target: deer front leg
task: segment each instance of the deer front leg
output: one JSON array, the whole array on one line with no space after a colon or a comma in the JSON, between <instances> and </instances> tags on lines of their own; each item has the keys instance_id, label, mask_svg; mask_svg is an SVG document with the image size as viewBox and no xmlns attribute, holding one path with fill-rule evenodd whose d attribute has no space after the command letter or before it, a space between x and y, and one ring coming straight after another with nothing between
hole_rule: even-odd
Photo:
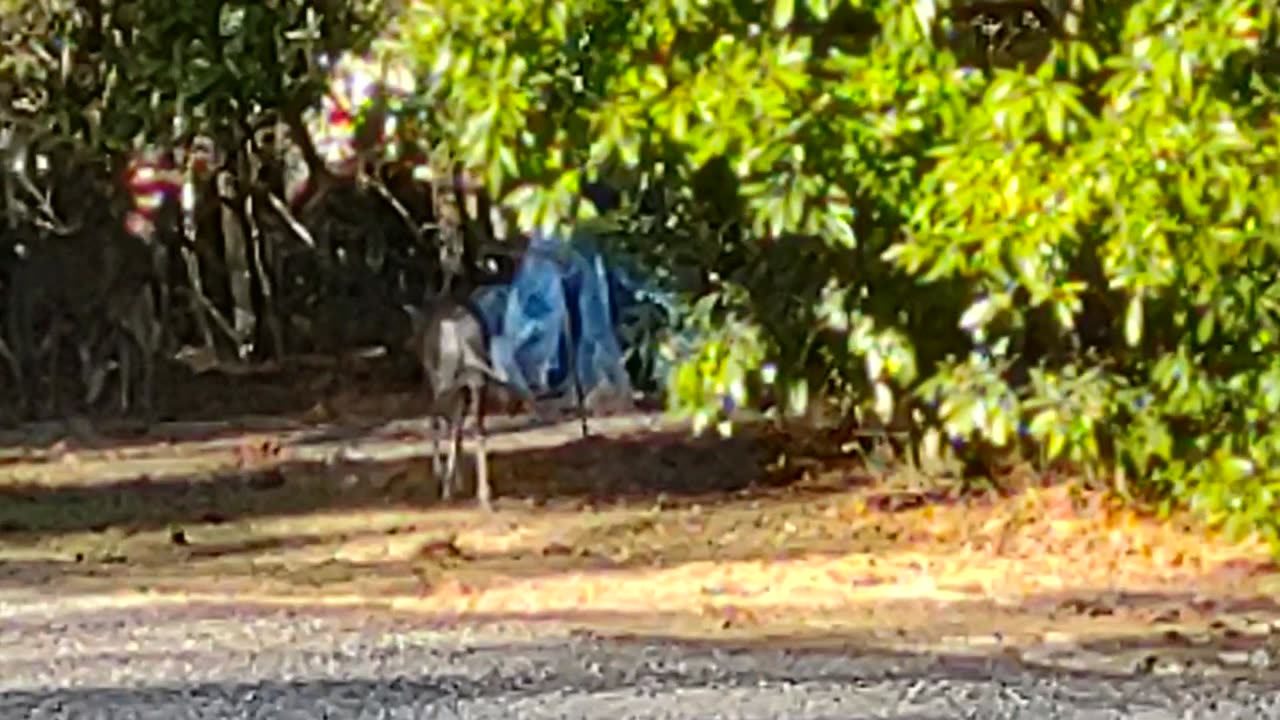
<instances>
[{"instance_id":1,"label":"deer front leg","mask_svg":"<svg viewBox=\"0 0 1280 720\"><path fill-rule=\"evenodd\" d=\"M443 461L440 449L440 427L441 419L437 416L433 414L431 417L431 442L432 446L431 455L431 459L433 476L440 484L440 488L442 496L447 492L444 483L444 470Z\"/></svg>"},{"instance_id":2,"label":"deer front leg","mask_svg":"<svg viewBox=\"0 0 1280 720\"><path fill-rule=\"evenodd\" d=\"M488 469L486 433L484 422L486 408L484 386L473 390L477 431L475 454L476 460L477 483L476 490L478 503L483 510L492 512L492 493L490 485Z\"/></svg>"}]
</instances>

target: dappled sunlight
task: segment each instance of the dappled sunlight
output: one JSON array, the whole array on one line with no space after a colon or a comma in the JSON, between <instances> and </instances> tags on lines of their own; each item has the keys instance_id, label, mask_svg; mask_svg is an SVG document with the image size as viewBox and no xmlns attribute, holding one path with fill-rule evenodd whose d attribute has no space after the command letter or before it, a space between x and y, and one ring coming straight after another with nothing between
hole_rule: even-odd
<instances>
[{"instance_id":1,"label":"dappled sunlight","mask_svg":"<svg viewBox=\"0 0 1280 720\"><path fill-rule=\"evenodd\" d=\"M590 629L598 632L747 640L785 637L795 643L856 637L882 648L988 653L997 648L1098 644L1140 648L1172 633L1187 637L1222 634L1223 623L1242 614L1280 619L1271 598L1280 587L1280 575L1261 542L1229 544L1182 515L1164 521L1134 512L1069 479L1018 471L983 490L914 472L877 473L851 458L825 457L789 446L787 463L774 462L781 437L745 432L736 440L698 439L610 419L591 440L565 440L573 426L520 429L495 436L496 513L482 513L470 502L440 504L421 443L406 426L285 434L265 433L137 447L113 458L110 449L10 465L0 536L0 596L13 599L58 596L59 602L276 604L405 613L425 625L527 624L549 631ZM165 476L126 479L134 461L165 468Z\"/></svg>"},{"instance_id":2,"label":"dappled sunlight","mask_svg":"<svg viewBox=\"0 0 1280 720\"><path fill-rule=\"evenodd\" d=\"M464 507L428 509L402 505L255 517L156 530L69 533L32 544L2 544L10 569L5 587L15 587L26 561L36 577L76 590L162 598L234 597L238 601L362 604L471 621L511 614L554 618L613 617L603 625L619 631L646 627L644 618L675 617L688 633L819 632L823 627L868 632L890 623L902 639L998 631L1006 636L1069 632L1073 637L1139 635L1170 618L1209 623L1217 610L1266 596L1279 586L1275 568L1260 543L1226 544L1184 521L1164 522L1109 507L1099 496L1061 485L967 498L903 511L883 509L877 499L896 484L891 480L819 496L803 485L681 501L508 501L492 516ZM49 571L61 559L61 572Z\"/></svg>"}]
</instances>

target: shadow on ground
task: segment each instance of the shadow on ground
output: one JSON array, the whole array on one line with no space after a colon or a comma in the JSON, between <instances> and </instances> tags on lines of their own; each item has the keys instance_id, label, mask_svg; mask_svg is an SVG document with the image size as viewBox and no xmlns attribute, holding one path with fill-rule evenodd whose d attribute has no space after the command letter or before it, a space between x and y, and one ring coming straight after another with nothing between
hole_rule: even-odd
<instances>
[{"instance_id":1,"label":"shadow on ground","mask_svg":"<svg viewBox=\"0 0 1280 720\"><path fill-rule=\"evenodd\" d=\"M95 482L92 468L85 468L83 481L53 483L10 481L0 483L0 543L49 534L116 529L137 533L183 523L223 524L260 516L286 516L383 508L442 508L427 457L399 457L389 460L332 456L324 459L298 460L261 458L249 469L223 469L176 477L141 477ZM491 475L496 494L506 505L540 506L560 500L582 504L651 503L666 497L693 500L785 483L787 479L769 470L770 448L755 437L690 439L685 433L665 432L618 438L591 437L553 446L491 453ZM429 443L421 439L404 441L412 452L425 452ZM463 464L464 483L474 477L469 448ZM474 501L463 500L452 507L469 507Z\"/></svg>"},{"instance_id":2,"label":"shadow on ground","mask_svg":"<svg viewBox=\"0 0 1280 720\"><path fill-rule=\"evenodd\" d=\"M864 570L851 570L850 582L862 589L913 574L909 554L964 557L983 545L987 557L1024 557L1044 549L1019 530L1021 512L1031 522L1043 521L1044 503L1018 512L1012 490L965 497L963 506L933 488L915 489L870 476L855 459L823 458L820 470L795 455L790 439L755 427L732 438L691 438L684 432L645 432L622 436L520 444L521 433L491 458L498 513L479 513L472 500L441 504L422 439L384 442L395 458L264 459L247 469L220 469L188 475L95 480L93 473L113 470L109 463L71 469L77 476L60 483L0 481L0 587L27 588L83 579L117 580L126 585L259 579L278 588L356 585L364 578L389 592L411 592L444 576L478 588L559 574L608 577L608 572L673 568L700 563L768 562L854 555L871 564ZM956 580L958 593L991 592L970 575ZM1031 478L1032 489L1060 482L1061 478ZM998 507L994 530L984 511ZM473 477L468 454L463 476Z\"/></svg>"}]
</instances>

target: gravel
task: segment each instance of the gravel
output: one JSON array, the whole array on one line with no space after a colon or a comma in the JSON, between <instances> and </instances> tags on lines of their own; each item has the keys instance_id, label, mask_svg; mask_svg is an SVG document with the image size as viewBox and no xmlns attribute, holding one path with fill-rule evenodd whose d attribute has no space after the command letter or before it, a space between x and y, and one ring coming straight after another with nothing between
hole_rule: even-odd
<instances>
[{"instance_id":1,"label":"gravel","mask_svg":"<svg viewBox=\"0 0 1280 720\"><path fill-rule=\"evenodd\" d=\"M999 660L862 650L737 649L659 640L609 639L516 626L484 630L426 625L412 618L353 610L289 609L207 604L52 611L33 606L0 608L0 718L152 718L172 720L183 718L608 718L784 718L791 720L871 718L1144 718L1280 718L1280 686L1258 680L1213 680L1189 676L1127 676L1031 667L1006 657Z\"/></svg>"}]
</instances>

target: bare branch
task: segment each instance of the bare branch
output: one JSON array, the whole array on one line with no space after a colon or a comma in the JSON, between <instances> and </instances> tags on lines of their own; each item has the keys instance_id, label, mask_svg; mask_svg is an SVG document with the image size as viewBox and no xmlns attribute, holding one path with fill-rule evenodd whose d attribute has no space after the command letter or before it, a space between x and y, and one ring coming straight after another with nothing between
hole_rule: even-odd
<instances>
[{"instance_id":1,"label":"bare branch","mask_svg":"<svg viewBox=\"0 0 1280 720\"><path fill-rule=\"evenodd\" d=\"M0 154L5 164L4 173L16 179L19 186L35 200L37 209L41 216L31 219L37 226L60 235L71 235L79 231L83 225L82 219L73 224L68 224L60 219L52 206L52 192L42 193L32 180L27 171L30 154L29 142L11 128L6 128L4 133L0 133Z\"/></svg>"},{"instance_id":2,"label":"bare branch","mask_svg":"<svg viewBox=\"0 0 1280 720\"><path fill-rule=\"evenodd\" d=\"M268 191L265 194L271 207L276 211L289 227L296 237L311 249L315 249L317 245L315 240L309 231L294 215L285 201L273 193Z\"/></svg>"},{"instance_id":3,"label":"bare branch","mask_svg":"<svg viewBox=\"0 0 1280 720\"><path fill-rule=\"evenodd\" d=\"M380 180L367 174L362 173L359 178L359 182L367 188L371 189L383 198L393 209L409 229L415 240L421 245L425 245L424 228L414 221L408 210L389 190Z\"/></svg>"}]
</instances>

